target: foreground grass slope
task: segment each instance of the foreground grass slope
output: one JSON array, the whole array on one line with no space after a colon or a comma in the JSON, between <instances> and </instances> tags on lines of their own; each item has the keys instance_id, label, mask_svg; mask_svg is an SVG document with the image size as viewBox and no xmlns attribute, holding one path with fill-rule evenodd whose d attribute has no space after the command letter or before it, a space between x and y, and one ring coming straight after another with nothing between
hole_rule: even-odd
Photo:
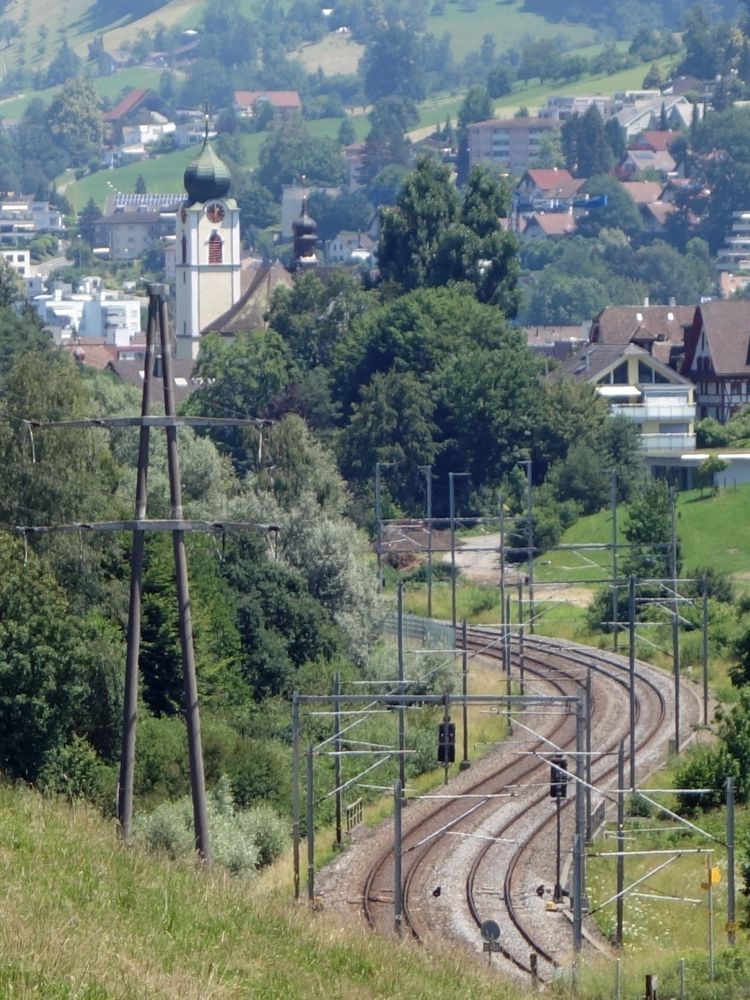
<instances>
[{"instance_id":1,"label":"foreground grass slope","mask_svg":"<svg viewBox=\"0 0 750 1000\"><path fill-rule=\"evenodd\" d=\"M119 847L114 825L83 808L43 799L31 791L0 786L0 997L66 1000L238 1000L252 996L255 1000L413 998L460 996L466 1000L508 1000L519 992L486 977L481 969L452 956L441 962L405 942L402 947L354 930L342 930L327 921L324 913L312 922L306 905L292 906L286 876L278 873L250 882L201 873L188 864L179 864Z\"/></svg>"}]
</instances>

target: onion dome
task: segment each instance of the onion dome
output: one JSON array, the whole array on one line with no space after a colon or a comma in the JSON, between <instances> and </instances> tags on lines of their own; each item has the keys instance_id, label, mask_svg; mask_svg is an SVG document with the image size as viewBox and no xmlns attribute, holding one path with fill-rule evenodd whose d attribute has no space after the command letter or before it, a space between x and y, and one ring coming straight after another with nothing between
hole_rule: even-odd
<instances>
[{"instance_id":1,"label":"onion dome","mask_svg":"<svg viewBox=\"0 0 750 1000\"><path fill-rule=\"evenodd\" d=\"M190 205L197 202L204 203L212 200L225 198L229 191L231 183L229 170L222 160L215 154L211 147L205 139L201 152L187 167L184 174L184 185Z\"/></svg>"},{"instance_id":2,"label":"onion dome","mask_svg":"<svg viewBox=\"0 0 750 1000\"><path fill-rule=\"evenodd\" d=\"M302 204L302 210L300 216L293 222L292 229L293 235L294 257L297 262L315 261L315 253L318 237L317 222L307 213L306 198Z\"/></svg>"}]
</instances>

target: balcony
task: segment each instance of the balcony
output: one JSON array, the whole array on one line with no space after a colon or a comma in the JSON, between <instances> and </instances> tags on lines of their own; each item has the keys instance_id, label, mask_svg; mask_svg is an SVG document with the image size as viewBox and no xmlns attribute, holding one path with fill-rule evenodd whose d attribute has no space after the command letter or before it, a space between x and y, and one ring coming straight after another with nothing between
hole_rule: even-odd
<instances>
[{"instance_id":1,"label":"balcony","mask_svg":"<svg viewBox=\"0 0 750 1000\"><path fill-rule=\"evenodd\" d=\"M664 404L648 403L646 404L612 404L610 408L612 414L622 415L638 423L643 423L649 421L678 421L683 422L696 420L696 409L695 404L687 403Z\"/></svg>"},{"instance_id":2,"label":"balcony","mask_svg":"<svg viewBox=\"0 0 750 1000\"><path fill-rule=\"evenodd\" d=\"M683 453L695 450L696 439L694 434L645 434L641 436L641 447L648 454L656 452L668 452Z\"/></svg>"}]
</instances>

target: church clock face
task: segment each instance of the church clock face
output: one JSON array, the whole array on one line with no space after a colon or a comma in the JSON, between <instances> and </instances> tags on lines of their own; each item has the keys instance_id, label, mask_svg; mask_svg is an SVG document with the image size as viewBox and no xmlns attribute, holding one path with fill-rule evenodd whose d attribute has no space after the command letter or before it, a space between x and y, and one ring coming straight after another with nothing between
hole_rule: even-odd
<instances>
[{"instance_id":1,"label":"church clock face","mask_svg":"<svg viewBox=\"0 0 750 1000\"><path fill-rule=\"evenodd\" d=\"M205 210L207 218L213 223L218 223L222 221L225 215L225 210L223 205L218 202L212 202L207 205Z\"/></svg>"}]
</instances>

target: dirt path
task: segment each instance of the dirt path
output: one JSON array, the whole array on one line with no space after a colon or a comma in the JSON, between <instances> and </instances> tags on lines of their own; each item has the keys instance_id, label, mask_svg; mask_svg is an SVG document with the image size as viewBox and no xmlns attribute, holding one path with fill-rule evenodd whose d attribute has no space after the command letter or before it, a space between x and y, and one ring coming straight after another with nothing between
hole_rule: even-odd
<instances>
[{"instance_id":1,"label":"dirt path","mask_svg":"<svg viewBox=\"0 0 750 1000\"><path fill-rule=\"evenodd\" d=\"M500 534L496 533L460 540L457 545L456 554L456 564L462 576L477 583L488 585L498 585L500 571L499 556ZM555 583L534 582L535 593L539 600L558 601L580 606L586 606L591 602L594 592L591 588ZM522 563L519 568L506 565L505 572L506 585L515 587L520 572L525 577L525 567ZM444 560L450 562L451 557L449 553L443 555Z\"/></svg>"}]
</instances>

